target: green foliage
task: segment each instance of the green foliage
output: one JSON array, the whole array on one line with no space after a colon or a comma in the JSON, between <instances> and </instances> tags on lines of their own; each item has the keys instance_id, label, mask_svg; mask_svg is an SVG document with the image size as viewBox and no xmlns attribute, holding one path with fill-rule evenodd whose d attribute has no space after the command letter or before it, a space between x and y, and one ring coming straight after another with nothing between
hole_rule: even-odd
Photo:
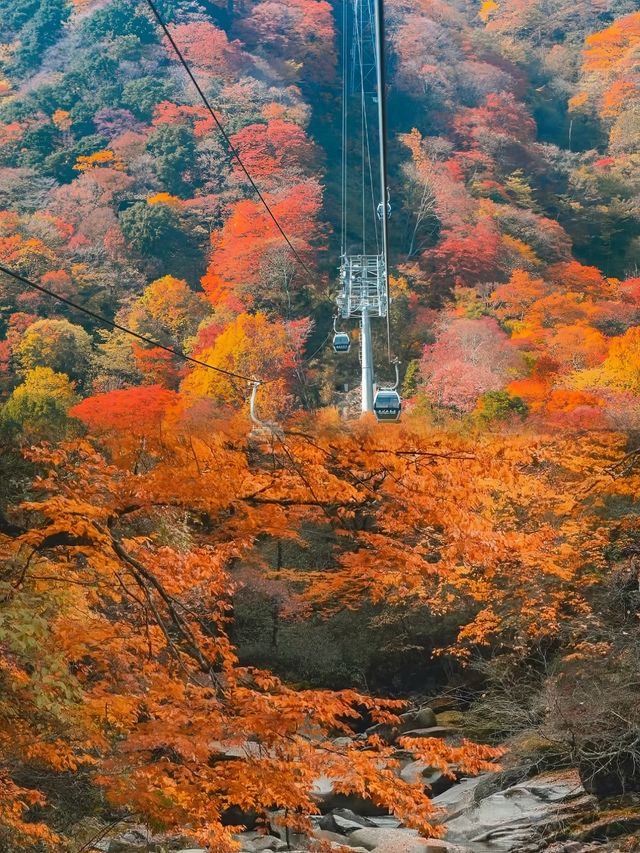
<instances>
[{"instance_id":1,"label":"green foliage","mask_svg":"<svg viewBox=\"0 0 640 853\"><path fill-rule=\"evenodd\" d=\"M419 359L412 359L409 363L406 370L404 380L402 386L402 398L407 399L414 397L417 392L418 383L420 379L420 363Z\"/></svg>"},{"instance_id":2,"label":"green foliage","mask_svg":"<svg viewBox=\"0 0 640 853\"><path fill-rule=\"evenodd\" d=\"M33 463L27 460L12 435L12 430L3 420L0 414L0 526L4 526L6 522L4 516L9 504L18 503L23 499L26 490L32 481L35 472Z\"/></svg>"},{"instance_id":3,"label":"green foliage","mask_svg":"<svg viewBox=\"0 0 640 853\"><path fill-rule=\"evenodd\" d=\"M474 416L478 421L486 423L497 421L503 421L516 414L519 418L525 418L528 413L528 408L526 404L520 397L512 396L507 391L492 391L484 394L479 398L478 403L474 412Z\"/></svg>"},{"instance_id":4,"label":"green foliage","mask_svg":"<svg viewBox=\"0 0 640 853\"><path fill-rule=\"evenodd\" d=\"M14 57L14 63L20 71L30 70L38 65L44 50L56 42L64 23L69 17L71 8L67 0L41 0L28 18L20 32L20 46Z\"/></svg>"},{"instance_id":5,"label":"green foliage","mask_svg":"<svg viewBox=\"0 0 640 853\"><path fill-rule=\"evenodd\" d=\"M45 157L42 163L42 172L56 178L62 184L70 183L78 176L78 172L74 170L74 166L80 156L88 156L104 148L106 142L104 138L95 134L83 137L76 145L66 146Z\"/></svg>"},{"instance_id":6,"label":"green foliage","mask_svg":"<svg viewBox=\"0 0 640 853\"><path fill-rule=\"evenodd\" d=\"M97 42L110 37L129 35L133 35L143 44L148 44L158 41L156 30L150 18L142 12L139 6L132 6L124 0L116 0L93 14L85 23L83 27L83 33L88 42Z\"/></svg>"},{"instance_id":7,"label":"green foliage","mask_svg":"<svg viewBox=\"0 0 640 853\"><path fill-rule=\"evenodd\" d=\"M173 83L152 77L144 77L129 82L124 86L122 94L122 105L130 109L136 117L147 120L151 118L156 105L163 100L168 100L173 96L174 88Z\"/></svg>"},{"instance_id":8,"label":"green foliage","mask_svg":"<svg viewBox=\"0 0 640 853\"><path fill-rule=\"evenodd\" d=\"M122 231L128 242L141 254L162 257L166 257L173 251L177 250L180 244L181 235L180 222L178 216L170 206L162 203L150 205L145 202L137 202L122 213L120 219Z\"/></svg>"},{"instance_id":9,"label":"green foliage","mask_svg":"<svg viewBox=\"0 0 640 853\"><path fill-rule=\"evenodd\" d=\"M28 443L39 441L58 441L72 434L76 428L76 423L67 416L68 410L78 401L73 384L65 374L57 373L47 367L36 367L26 375L23 383L14 390L0 412L0 426L18 435L21 441Z\"/></svg>"},{"instance_id":10,"label":"green foliage","mask_svg":"<svg viewBox=\"0 0 640 853\"><path fill-rule=\"evenodd\" d=\"M2 21L7 33L11 32L16 33L34 16L38 8L38 0L0 0L0 14Z\"/></svg>"},{"instance_id":11,"label":"green foliage","mask_svg":"<svg viewBox=\"0 0 640 853\"><path fill-rule=\"evenodd\" d=\"M166 189L171 193L178 194L186 190L188 183L185 179L185 171L193 168L196 157L196 147L192 131L184 125L174 125L162 124L150 135L147 148L154 156L158 175Z\"/></svg>"},{"instance_id":12,"label":"green foliage","mask_svg":"<svg viewBox=\"0 0 640 853\"><path fill-rule=\"evenodd\" d=\"M529 182L525 176L522 169L518 169L510 174L505 182L505 188L518 206L535 211L537 207L533 191Z\"/></svg>"},{"instance_id":13,"label":"green foliage","mask_svg":"<svg viewBox=\"0 0 640 853\"><path fill-rule=\"evenodd\" d=\"M21 146L20 165L32 167L36 167L42 163L46 157L52 153L61 141L62 136L59 130L51 123L47 123L26 132L23 137Z\"/></svg>"},{"instance_id":14,"label":"green foliage","mask_svg":"<svg viewBox=\"0 0 640 853\"><path fill-rule=\"evenodd\" d=\"M194 231L192 222L185 217L181 217L172 206L162 203L148 204L144 202L136 202L122 213L120 217L121 230L128 244L137 251L146 263L149 274L154 277L168 273L190 281L196 280L204 273L202 251L198 241L200 236Z\"/></svg>"},{"instance_id":15,"label":"green foliage","mask_svg":"<svg viewBox=\"0 0 640 853\"><path fill-rule=\"evenodd\" d=\"M142 382L143 377L137 367L133 355L130 336L117 330L111 332L104 330L97 330L97 336L100 341L92 357L92 364L93 386L96 391L105 392L129 386L134 386Z\"/></svg>"},{"instance_id":16,"label":"green foliage","mask_svg":"<svg viewBox=\"0 0 640 853\"><path fill-rule=\"evenodd\" d=\"M21 373L25 375L37 367L47 367L59 373L64 373L73 380L82 380L86 375L91 356L91 338L82 327L75 325L64 319L42 319L29 326L15 350L14 355Z\"/></svg>"}]
</instances>

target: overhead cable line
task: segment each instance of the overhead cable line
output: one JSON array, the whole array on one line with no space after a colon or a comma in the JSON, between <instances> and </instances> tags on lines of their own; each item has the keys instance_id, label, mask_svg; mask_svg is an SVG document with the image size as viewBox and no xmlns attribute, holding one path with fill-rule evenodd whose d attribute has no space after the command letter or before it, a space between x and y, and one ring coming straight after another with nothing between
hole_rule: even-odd
<instances>
[{"instance_id":1,"label":"overhead cable line","mask_svg":"<svg viewBox=\"0 0 640 853\"><path fill-rule=\"evenodd\" d=\"M388 221L387 148L387 131L385 53L385 29L384 0L374 0L374 17L376 52L376 68L378 103L379 155L380 168L382 241L383 254L385 261L385 285L387 306L386 319L387 354L389 363L393 363L391 340L390 295L388 262L389 252Z\"/></svg>"},{"instance_id":2,"label":"overhead cable line","mask_svg":"<svg viewBox=\"0 0 640 853\"><path fill-rule=\"evenodd\" d=\"M194 86L207 110L215 123L231 154L238 163L258 198L299 264L310 279L315 277L291 241L265 197L249 172L242 159L239 152L232 142L206 96L174 39L166 23L152 0L145 0L172 47L180 62Z\"/></svg>"},{"instance_id":3,"label":"overhead cable line","mask_svg":"<svg viewBox=\"0 0 640 853\"><path fill-rule=\"evenodd\" d=\"M88 316L102 324L131 336L145 343L168 352L185 361L230 377L252 384L259 381L255 377L251 377L219 367L212 365L193 357L182 351L162 344L125 326L114 321L41 285L34 282L0 263L0 272L5 274L35 290ZM260 382L261 385L267 382Z\"/></svg>"},{"instance_id":4,"label":"overhead cable line","mask_svg":"<svg viewBox=\"0 0 640 853\"><path fill-rule=\"evenodd\" d=\"M348 33L348 2L344 0L343 5L342 30L342 70L341 137L342 141L341 150L341 242L340 255L341 263L346 253L347 225L347 209L346 205L347 193L347 148L346 144L348 121Z\"/></svg>"}]
</instances>

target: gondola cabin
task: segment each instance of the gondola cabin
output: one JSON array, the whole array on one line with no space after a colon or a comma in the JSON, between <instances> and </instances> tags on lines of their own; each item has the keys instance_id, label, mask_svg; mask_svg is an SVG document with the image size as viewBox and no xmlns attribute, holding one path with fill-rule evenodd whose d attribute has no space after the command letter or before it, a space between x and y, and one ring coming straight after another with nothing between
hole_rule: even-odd
<instances>
[{"instance_id":1,"label":"gondola cabin","mask_svg":"<svg viewBox=\"0 0 640 853\"><path fill-rule=\"evenodd\" d=\"M401 400L399 395L395 390L385 389L381 389L376 392L373 405L374 413L378 421L398 421L401 413Z\"/></svg>"},{"instance_id":2,"label":"gondola cabin","mask_svg":"<svg viewBox=\"0 0 640 853\"><path fill-rule=\"evenodd\" d=\"M343 332L341 333L335 333L333 340L333 348L336 353L347 353L350 351L351 343L349 335Z\"/></svg>"}]
</instances>

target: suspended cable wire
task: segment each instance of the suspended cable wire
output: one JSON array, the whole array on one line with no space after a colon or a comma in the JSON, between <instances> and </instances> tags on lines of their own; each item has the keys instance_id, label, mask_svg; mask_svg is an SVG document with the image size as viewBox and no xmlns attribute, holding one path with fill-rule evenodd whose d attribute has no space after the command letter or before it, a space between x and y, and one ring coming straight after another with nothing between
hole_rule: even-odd
<instances>
[{"instance_id":1,"label":"suspended cable wire","mask_svg":"<svg viewBox=\"0 0 640 853\"><path fill-rule=\"evenodd\" d=\"M363 35L363 8L361 0L355 0L357 11L355 16L356 24L355 33L358 57L358 73L360 89L360 112L361 126L360 130L361 142L361 213L362 221L361 225L362 237L362 254L366 256L366 214L365 187L366 133L366 108L364 84L364 60L362 47Z\"/></svg>"},{"instance_id":2,"label":"suspended cable wire","mask_svg":"<svg viewBox=\"0 0 640 853\"><path fill-rule=\"evenodd\" d=\"M107 318L78 303L52 291L48 288L38 284L0 263L0 272L55 300L68 306L90 317L98 322L111 328L120 331L154 347L164 350L185 361L230 377L252 384L258 381L255 377L251 377L219 367L214 366L191 356L180 350L164 345L121 324ZM265 381L260 384L267 384Z\"/></svg>"},{"instance_id":3,"label":"suspended cable wire","mask_svg":"<svg viewBox=\"0 0 640 853\"><path fill-rule=\"evenodd\" d=\"M375 195L371 150L369 122L366 114L365 103L365 97L366 93L363 78L363 109L365 109L365 125L369 186L371 199L376 247L376 254L380 254L379 226L377 212L377 207ZM375 35L371 26L368 27L372 44L372 49L375 63ZM370 0L367 0L367 11L370 23L372 19L372 13Z\"/></svg>"},{"instance_id":4,"label":"suspended cable wire","mask_svg":"<svg viewBox=\"0 0 640 853\"><path fill-rule=\"evenodd\" d=\"M390 294L388 264L389 248L388 229L387 190L387 125L385 79L385 58L384 43L385 39L384 20L384 0L373 0L375 8L374 20L375 26L376 54L376 71L378 95L378 120L380 147L380 162L381 210L383 255L385 263L385 283L387 307L386 320L387 352L389 363L393 362L391 343L390 300Z\"/></svg>"},{"instance_id":5,"label":"suspended cable wire","mask_svg":"<svg viewBox=\"0 0 640 853\"><path fill-rule=\"evenodd\" d=\"M308 276L313 279L313 274L293 244L258 186L255 182L244 163L240 155L213 109L209 101L180 50L160 13L152 0L145 0L162 29L178 59L183 67L216 125L227 146L229 151L238 163L258 198L299 264Z\"/></svg>"},{"instance_id":6,"label":"suspended cable wire","mask_svg":"<svg viewBox=\"0 0 640 853\"><path fill-rule=\"evenodd\" d=\"M341 160L341 246L340 255L341 259L345 256L346 250L347 220L347 207L346 203L347 185L347 141L348 119L348 79L347 75L348 61L348 12L349 4L344 0L343 4L342 33L342 103L341 107L342 131Z\"/></svg>"}]
</instances>

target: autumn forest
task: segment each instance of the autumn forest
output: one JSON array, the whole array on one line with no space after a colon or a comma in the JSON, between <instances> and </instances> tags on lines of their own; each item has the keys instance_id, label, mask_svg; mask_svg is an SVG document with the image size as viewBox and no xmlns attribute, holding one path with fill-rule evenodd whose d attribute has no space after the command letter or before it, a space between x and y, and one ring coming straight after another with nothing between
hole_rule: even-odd
<instances>
[{"instance_id":1,"label":"autumn forest","mask_svg":"<svg viewBox=\"0 0 640 853\"><path fill-rule=\"evenodd\" d=\"M360 50L360 78L347 72L375 0L0 0L0 853L166 853L172 851L448 853L640 851L640 8L637 0L384 0L384 93ZM397 359L400 421L382 423L360 405L364 325L338 314L341 256L365 250L365 206L371 206L370 236L388 227L388 321L371 319L375 387L391 387ZM382 102L386 111L388 211L376 193L378 147L368 139ZM348 351L335 352L335 333L349 334Z\"/></svg>"}]
</instances>

